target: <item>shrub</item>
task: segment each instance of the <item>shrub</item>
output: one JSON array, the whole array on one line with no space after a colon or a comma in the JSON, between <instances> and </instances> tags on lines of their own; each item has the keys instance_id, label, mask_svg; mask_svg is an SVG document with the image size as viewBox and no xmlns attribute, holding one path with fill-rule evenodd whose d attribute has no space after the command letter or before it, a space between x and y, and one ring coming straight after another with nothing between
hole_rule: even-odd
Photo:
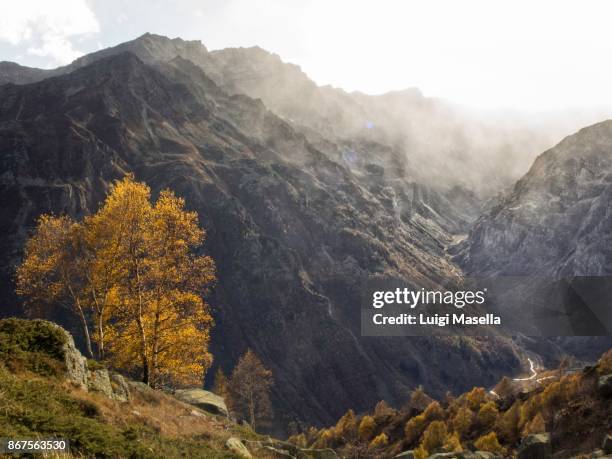
<instances>
[{"instance_id":1,"label":"shrub","mask_svg":"<svg viewBox=\"0 0 612 459\"><path fill-rule=\"evenodd\" d=\"M478 450L490 452L495 453L502 453L503 449L498 440L495 432L491 432L482 436L475 441L474 444Z\"/></svg>"},{"instance_id":2,"label":"shrub","mask_svg":"<svg viewBox=\"0 0 612 459\"><path fill-rule=\"evenodd\" d=\"M16 352L38 352L47 354L51 357L59 360L63 359L63 347L67 339L65 333L57 326L49 322L41 320L28 320L13 318L0 320L0 357Z\"/></svg>"}]
</instances>

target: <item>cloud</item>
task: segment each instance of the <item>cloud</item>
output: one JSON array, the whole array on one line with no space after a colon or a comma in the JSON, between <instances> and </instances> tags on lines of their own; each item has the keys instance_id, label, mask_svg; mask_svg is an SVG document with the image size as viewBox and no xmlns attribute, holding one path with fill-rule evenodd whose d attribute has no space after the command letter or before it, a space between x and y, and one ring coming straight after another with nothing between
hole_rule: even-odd
<instances>
[{"instance_id":1,"label":"cloud","mask_svg":"<svg viewBox=\"0 0 612 459\"><path fill-rule=\"evenodd\" d=\"M68 63L83 54L75 48L73 41L99 32L100 28L97 18L85 0L57 0L52 2L44 0L17 0L8 8L4 8L0 17L0 40L9 44L25 50L29 54L47 58L49 65L60 65Z\"/></svg>"}]
</instances>

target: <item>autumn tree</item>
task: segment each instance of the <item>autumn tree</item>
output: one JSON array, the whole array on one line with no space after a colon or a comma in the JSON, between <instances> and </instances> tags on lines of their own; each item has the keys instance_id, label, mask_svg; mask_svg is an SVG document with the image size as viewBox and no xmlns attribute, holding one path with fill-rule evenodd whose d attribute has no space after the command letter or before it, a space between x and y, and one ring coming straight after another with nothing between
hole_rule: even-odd
<instances>
[{"instance_id":1,"label":"autumn tree","mask_svg":"<svg viewBox=\"0 0 612 459\"><path fill-rule=\"evenodd\" d=\"M474 413L466 406L461 406L458 410L456 414L452 419L452 426L461 436L465 436L469 431L472 425L474 417Z\"/></svg>"},{"instance_id":2,"label":"autumn tree","mask_svg":"<svg viewBox=\"0 0 612 459\"><path fill-rule=\"evenodd\" d=\"M23 262L18 268L16 274L16 293L24 297L27 311L31 316L45 316L48 309L55 305L61 305L73 312L77 317L82 328L83 336L88 356L93 357L93 353L88 319L90 298L84 266L83 226L68 217L62 216L43 215L38 218L34 233L26 242Z\"/></svg>"},{"instance_id":3,"label":"autumn tree","mask_svg":"<svg viewBox=\"0 0 612 459\"><path fill-rule=\"evenodd\" d=\"M515 443L519 438L520 405L520 401L517 401L498 418L497 429L499 432L502 439L509 443Z\"/></svg>"},{"instance_id":4,"label":"autumn tree","mask_svg":"<svg viewBox=\"0 0 612 459\"><path fill-rule=\"evenodd\" d=\"M79 224L65 217L42 216L35 232L26 245L25 259L17 273L17 291L34 302L68 300L83 322L85 340L90 354L89 321L93 322L99 357L107 358L114 367L141 374L143 382L155 387L160 384L198 384L213 359L208 350L212 320L208 306L201 297L215 280L214 263L210 257L195 255L195 250L202 244L205 234L199 227L197 213L184 210L185 202L168 190L162 191L155 203L151 202L151 192L148 186L134 181L131 175L113 184L100 210ZM45 286L50 291L44 299Z\"/></svg>"},{"instance_id":5,"label":"autumn tree","mask_svg":"<svg viewBox=\"0 0 612 459\"><path fill-rule=\"evenodd\" d=\"M376 422L373 416L365 415L361 420L359 424L358 432L358 436L360 440L365 441L369 441L375 431L376 427Z\"/></svg>"},{"instance_id":6,"label":"autumn tree","mask_svg":"<svg viewBox=\"0 0 612 459\"><path fill-rule=\"evenodd\" d=\"M387 422L391 418L397 414L396 410L389 406L385 400L381 400L375 406L373 415L374 419L377 424L381 424Z\"/></svg>"},{"instance_id":7,"label":"autumn tree","mask_svg":"<svg viewBox=\"0 0 612 459\"><path fill-rule=\"evenodd\" d=\"M272 409L269 396L271 387L273 383L271 370L267 369L253 351L249 349L239 360L231 375L228 386L229 401L231 409L233 412L247 419L251 427L255 429L257 424L261 421L270 418L272 414Z\"/></svg>"},{"instance_id":8,"label":"autumn tree","mask_svg":"<svg viewBox=\"0 0 612 459\"><path fill-rule=\"evenodd\" d=\"M467 403L469 407L474 411L478 411L480 407L486 400L486 392L484 388L480 387L476 387L466 394Z\"/></svg>"},{"instance_id":9,"label":"autumn tree","mask_svg":"<svg viewBox=\"0 0 612 459\"><path fill-rule=\"evenodd\" d=\"M427 422L424 415L420 414L409 419L406 424L404 429L406 442L409 444L415 443L420 437L427 426Z\"/></svg>"},{"instance_id":10,"label":"autumn tree","mask_svg":"<svg viewBox=\"0 0 612 459\"><path fill-rule=\"evenodd\" d=\"M389 440L387 435L385 433L381 433L372 440L368 446L369 449L373 450L377 449L382 448L388 445Z\"/></svg>"},{"instance_id":11,"label":"autumn tree","mask_svg":"<svg viewBox=\"0 0 612 459\"><path fill-rule=\"evenodd\" d=\"M474 444L478 450L494 453L502 453L504 450L498 441L497 436L495 432L491 432L478 438L474 443Z\"/></svg>"},{"instance_id":12,"label":"autumn tree","mask_svg":"<svg viewBox=\"0 0 612 459\"><path fill-rule=\"evenodd\" d=\"M349 409L340 419L337 423L334 429L334 434L336 439L346 442L353 440L357 434L357 423L355 415L353 410Z\"/></svg>"},{"instance_id":13,"label":"autumn tree","mask_svg":"<svg viewBox=\"0 0 612 459\"><path fill-rule=\"evenodd\" d=\"M430 396L426 394L426 393L420 384L416 389L411 392L409 400L407 406L408 410L413 410L417 412L421 412L426 409L433 400Z\"/></svg>"},{"instance_id":14,"label":"autumn tree","mask_svg":"<svg viewBox=\"0 0 612 459\"><path fill-rule=\"evenodd\" d=\"M448 434L446 424L442 421L433 421L427 428L423 434L423 439L420 445L427 451L431 454L435 452L444 446Z\"/></svg>"},{"instance_id":15,"label":"autumn tree","mask_svg":"<svg viewBox=\"0 0 612 459\"><path fill-rule=\"evenodd\" d=\"M526 424L522 433L524 437L530 434L536 434L546 432L546 424L544 418L539 412L533 419Z\"/></svg>"},{"instance_id":16,"label":"autumn tree","mask_svg":"<svg viewBox=\"0 0 612 459\"><path fill-rule=\"evenodd\" d=\"M225 399L228 397L228 380L226 376L221 367L216 370L214 379L213 392L221 397Z\"/></svg>"},{"instance_id":17,"label":"autumn tree","mask_svg":"<svg viewBox=\"0 0 612 459\"><path fill-rule=\"evenodd\" d=\"M480 428L487 430L491 428L495 423L499 414L498 409L496 405L492 400L488 402L483 404L479 410L477 414L477 421Z\"/></svg>"}]
</instances>

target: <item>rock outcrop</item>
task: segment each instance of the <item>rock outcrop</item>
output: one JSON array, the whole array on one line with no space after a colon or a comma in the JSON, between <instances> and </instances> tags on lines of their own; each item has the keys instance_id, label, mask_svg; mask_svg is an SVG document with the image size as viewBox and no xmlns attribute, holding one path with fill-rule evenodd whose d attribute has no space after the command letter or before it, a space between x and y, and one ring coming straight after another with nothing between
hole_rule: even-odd
<instances>
[{"instance_id":1,"label":"rock outcrop","mask_svg":"<svg viewBox=\"0 0 612 459\"><path fill-rule=\"evenodd\" d=\"M601 395L605 397L612 397L612 374L608 374L608 375L601 376L598 380L598 389Z\"/></svg>"},{"instance_id":2,"label":"rock outcrop","mask_svg":"<svg viewBox=\"0 0 612 459\"><path fill-rule=\"evenodd\" d=\"M228 410L225 402L223 398L209 391L198 389L181 389L176 391L172 394L180 400L186 403L188 403L210 413L227 417L229 416Z\"/></svg>"},{"instance_id":3,"label":"rock outcrop","mask_svg":"<svg viewBox=\"0 0 612 459\"><path fill-rule=\"evenodd\" d=\"M525 438L524 438L519 447L517 453L519 459L548 459L552 458L552 450L550 434L546 433L542 433L540 434L535 434L529 435Z\"/></svg>"},{"instance_id":4,"label":"rock outcrop","mask_svg":"<svg viewBox=\"0 0 612 459\"><path fill-rule=\"evenodd\" d=\"M241 440L235 437L230 437L226 442L226 448L234 454L240 458L245 459L251 459L252 457L251 453L248 450L244 444Z\"/></svg>"}]
</instances>

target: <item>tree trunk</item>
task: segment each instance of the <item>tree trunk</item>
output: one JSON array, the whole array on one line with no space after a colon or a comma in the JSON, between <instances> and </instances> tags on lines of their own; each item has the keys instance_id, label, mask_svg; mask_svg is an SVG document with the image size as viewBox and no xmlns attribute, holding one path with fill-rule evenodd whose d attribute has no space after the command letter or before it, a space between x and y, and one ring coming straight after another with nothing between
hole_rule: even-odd
<instances>
[{"instance_id":1,"label":"tree trunk","mask_svg":"<svg viewBox=\"0 0 612 459\"><path fill-rule=\"evenodd\" d=\"M254 397L252 391L251 391L249 395L249 403L248 401L249 409L249 417L250 425L254 432L255 428L255 404Z\"/></svg>"},{"instance_id":2,"label":"tree trunk","mask_svg":"<svg viewBox=\"0 0 612 459\"><path fill-rule=\"evenodd\" d=\"M94 355L92 349L90 334L88 328L87 321L84 314L83 310L79 304L77 304L77 308L82 325L85 340L86 350L89 357L93 359Z\"/></svg>"}]
</instances>

